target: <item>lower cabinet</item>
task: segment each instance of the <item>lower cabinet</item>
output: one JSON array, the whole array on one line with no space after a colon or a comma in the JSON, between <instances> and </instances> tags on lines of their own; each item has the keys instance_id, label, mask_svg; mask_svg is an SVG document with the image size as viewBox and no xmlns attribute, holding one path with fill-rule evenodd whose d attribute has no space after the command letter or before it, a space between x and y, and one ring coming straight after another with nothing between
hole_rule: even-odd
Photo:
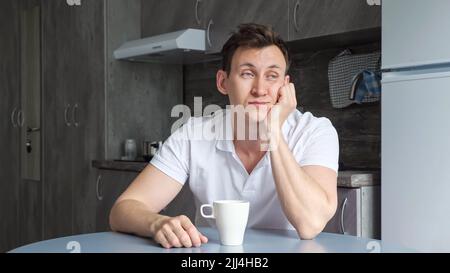
<instances>
[{"instance_id":1,"label":"lower cabinet","mask_svg":"<svg viewBox=\"0 0 450 273\"><path fill-rule=\"evenodd\" d=\"M96 217L96 232L110 231L109 220L110 211L118 197L122 194L138 175L139 173L137 172L109 170L99 169L96 181L96 196L97 200ZM193 196L189 188L188 184L186 184L179 193L160 213L161 214L170 216L187 215L194 223L195 215L195 205Z\"/></svg>"},{"instance_id":2,"label":"lower cabinet","mask_svg":"<svg viewBox=\"0 0 450 273\"><path fill-rule=\"evenodd\" d=\"M335 215L328 223L324 230L326 232L337 233L369 238L380 239L381 222L380 221L381 217L380 190L380 186L366 186L368 187L350 188L338 187L338 206Z\"/></svg>"},{"instance_id":3,"label":"lower cabinet","mask_svg":"<svg viewBox=\"0 0 450 273\"><path fill-rule=\"evenodd\" d=\"M99 232L106 231L110 231L109 220L109 214L112 207L119 196L123 193L136 177L137 177L138 173L134 172L119 171L107 170L99 170L98 175L96 182L96 196L97 200L96 219L96 231Z\"/></svg>"}]
</instances>

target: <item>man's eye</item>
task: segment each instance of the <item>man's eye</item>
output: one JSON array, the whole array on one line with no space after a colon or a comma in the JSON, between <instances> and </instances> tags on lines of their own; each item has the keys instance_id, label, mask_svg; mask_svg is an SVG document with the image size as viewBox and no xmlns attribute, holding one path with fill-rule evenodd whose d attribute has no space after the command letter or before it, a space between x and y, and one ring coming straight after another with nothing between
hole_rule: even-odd
<instances>
[{"instance_id":1,"label":"man's eye","mask_svg":"<svg viewBox=\"0 0 450 273\"><path fill-rule=\"evenodd\" d=\"M270 80L274 80L278 79L278 75L269 75L266 77Z\"/></svg>"},{"instance_id":2,"label":"man's eye","mask_svg":"<svg viewBox=\"0 0 450 273\"><path fill-rule=\"evenodd\" d=\"M248 72L243 72L241 75L242 77L247 78L252 78L253 76L253 74Z\"/></svg>"}]
</instances>

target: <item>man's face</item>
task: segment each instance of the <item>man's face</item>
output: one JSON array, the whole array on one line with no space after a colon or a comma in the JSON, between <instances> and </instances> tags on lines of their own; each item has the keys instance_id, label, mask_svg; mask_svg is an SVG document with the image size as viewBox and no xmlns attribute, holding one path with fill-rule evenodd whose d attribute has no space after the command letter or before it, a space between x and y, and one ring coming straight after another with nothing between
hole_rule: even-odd
<instances>
[{"instance_id":1,"label":"man's face","mask_svg":"<svg viewBox=\"0 0 450 273\"><path fill-rule=\"evenodd\" d=\"M229 75L225 72L220 70L217 75L219 91L229 96L230 104L234 106L242 105L246 108L250 121L255 122L259 122L265 119L269 110L277 103L279 89L284 85L289 83L289 76L285 76L286 68L286 61L280 49L276 46L272 45L261 49L255 48L238 48L233 56Z\"/></svg>"}]
</instances>

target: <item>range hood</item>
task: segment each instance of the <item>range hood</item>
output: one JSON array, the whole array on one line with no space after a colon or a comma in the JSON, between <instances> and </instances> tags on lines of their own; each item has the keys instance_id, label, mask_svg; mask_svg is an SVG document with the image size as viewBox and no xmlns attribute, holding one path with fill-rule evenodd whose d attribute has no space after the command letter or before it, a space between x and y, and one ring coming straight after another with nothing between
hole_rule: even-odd
<instances>
[{"instance_id":1,"label":"range hood","mask_svg":"<svg viewBox=\"0 0 450 273\"><path fill-rule=\"evenodd\" d=\"M121 47L114 51L114 57L119 60L125 60L141 62L174 63L192 63L201 60L206 56L205 51L205 30L195 29L187 29L178 31L140 39L126 42Z\"/></svg>"}]
</instances>

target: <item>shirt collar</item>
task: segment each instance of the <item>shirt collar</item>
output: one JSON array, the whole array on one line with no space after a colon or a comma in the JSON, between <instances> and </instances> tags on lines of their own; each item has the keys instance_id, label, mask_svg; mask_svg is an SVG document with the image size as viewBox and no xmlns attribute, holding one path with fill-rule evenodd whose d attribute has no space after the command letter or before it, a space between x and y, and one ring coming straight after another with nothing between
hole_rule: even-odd
<instances>
[{"instance_id":1,"label":"shirt collar","mask_svg":"<svg viewBox=\"0 0 450 273\"><path fill-rule=\"evenodd\" d=\"M234 145L232 139L233 139L232 135L233 131L232 127L230 111L226 110L227 109L223 109L215 113L215 117L222 117L218 120L218 124L220 123L221 128L225 129L224 137L219 137L216 141L216 148L223 151L230 152L234 152ZM294 125L292 123L290 119L298 110L294 110L290 115L284 123L282 127L282 133L285 139L287 140L288 135Z\"/></svg>"}]
</instances>

